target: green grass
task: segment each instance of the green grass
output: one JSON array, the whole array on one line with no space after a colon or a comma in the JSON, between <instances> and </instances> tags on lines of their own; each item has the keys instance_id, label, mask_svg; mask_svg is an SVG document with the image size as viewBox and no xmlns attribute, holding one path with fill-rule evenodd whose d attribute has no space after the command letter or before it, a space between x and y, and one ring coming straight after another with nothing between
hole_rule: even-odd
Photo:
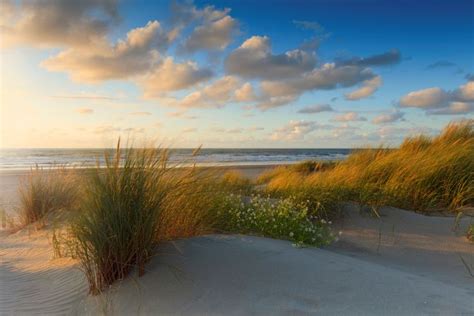
<instances>
[{"instance_id":1,"label":"green grass","mask_svg":"<svg viewBox=\"0 0 474 316\"><path fill-rule=\"evenodd\" d=\"M360 150L351 154L347 159L321 171L313 172L300 172L305 167L281 167L263 175L258 181L266 184L266 192L279 196L294 196L296 191L304 199L310 199L316 204L322 202L330 207L339 201L351 200L371 208L376 215L381 205L390 205L422 212L446 209L455 213L464 207L474 205L474 121L470 120L449 124L437 137L420 136L406 139L398 149L390 149L382 147Z\"/></svg>"},{"instance_id":2,"label":"green grass","mask_svg":"<svg viewBox=\"0 0 474 316\"><path fill-rule=\"evenodd\" d=\"M141 276L145 271L145 264L151 257L157 241L159 218L166 195L169 188L165 180L166 169L165 152L157 150L140 150L128 149L121 163L120 146L118 146L115 157L105 157L106 162L104 168L98 168L87 177L86 184L85 197L80 206L80 212L72 227L74 254L79 260L89 282L90 293L97 294L117 280L125 278L136 266Z\"/></svg>"},{"instance_id":3,"label":"green grass","mask_svg":"<svg viewBox=\"0 0 474 316\"><path fill-rule=\"evenodd\" d=\"M45 217L60 210L71 209L77 206L78 196L78 183L74 173L60 166L47 169L37 167L31 170L27 177L23 179L19 187L20 205L19 211L20 219L20 225L25 226L34 223L44 223Z\"/></svg>"}]
</instances>

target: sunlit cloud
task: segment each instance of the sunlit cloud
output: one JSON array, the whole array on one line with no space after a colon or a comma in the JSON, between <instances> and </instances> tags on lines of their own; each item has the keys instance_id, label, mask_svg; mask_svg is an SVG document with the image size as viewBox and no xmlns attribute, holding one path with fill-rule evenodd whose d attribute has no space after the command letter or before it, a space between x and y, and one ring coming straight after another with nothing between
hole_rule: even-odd
<instances>
[{"instance_id":1,"label":"sunlit cloud","mask_svg":"<svg viewBox=\"0 0 474 316\"><path fill-rule=\"evenodd\" d=\"M355 112L348 112L343 114L337 115L334 118L334 120L340 122L362 121L367 121L367 118L363 117L364 116L359 116L359 114Z\"/></svg>"}]
</instances>

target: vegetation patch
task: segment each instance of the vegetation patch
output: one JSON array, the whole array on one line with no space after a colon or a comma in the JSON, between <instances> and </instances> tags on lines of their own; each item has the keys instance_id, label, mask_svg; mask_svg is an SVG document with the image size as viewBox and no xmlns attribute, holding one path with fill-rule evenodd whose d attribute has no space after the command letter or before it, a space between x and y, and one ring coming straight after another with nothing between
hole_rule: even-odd
<instances>
[{"instance_id":1,"label":"vegetation patch","mask_svg":"<svg viewBox=\"0 0 474 316\"><path fill-rule=\"evenodd\" d=\"M246 203L241 201L240 197L233 195L228 195L225 200L225 205L220 214L221 219L220 226L224 231L246 234L254 234L279 239L289 240L298 245L324 246L330 243L333 238L328 223L324 219L308 215L308 206L303 203L299 203L290 198L282 200L274 200L259 196L254 196Z\"/></svg>"},{"instance_id":2,"label":"vegetation patch","mask_svg":"<svg viewBox=\"0 0 474 316\"><path fill-rule=\"evenodd\" d=\"M37 222L43 223L46 216L56 211L75 208L78 200L78 183L77 178L71 170L67 170L63 167L58 166L48 169L44 169L37 167L31 171L27 177L23 179L19 187L20 205L19 211L20 219L20 225L25 226Z\"/></svg>"},{"instance_id":3,"label":"vegetation patch","mask_svg":"<svg viewBox=\"0 0 474 316\"><path fill-rule=\"evenodd\" d=\"M448 125L440 135L432 138L424 135L406 139L398 149L378 148L360 150L351 154L346 160L339 162L332 167L318 172L303 172L287 167L278 168L264 175L259 179L259 183L266 183L267 193L280 196L293 196L295 192L309 192L304 194L317 202L321 198L317 196L322 189L335 202L343 200L350 200L369 207L376 213L381 205L390 205L422 212L445 209L455 212L464 207L474 205L474 120L469 120ZM309 193L312 189L317 194Z\"/></svg>"}]
</instances>

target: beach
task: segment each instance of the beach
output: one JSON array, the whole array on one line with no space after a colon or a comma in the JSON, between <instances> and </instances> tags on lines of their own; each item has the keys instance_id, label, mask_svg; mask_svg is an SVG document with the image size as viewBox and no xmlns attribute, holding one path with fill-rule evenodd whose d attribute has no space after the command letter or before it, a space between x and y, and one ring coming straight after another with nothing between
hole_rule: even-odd
<instances>
[{"instance_id":1,"label":"beach","mask_svg":"<svg viewBox=\"0 0 474 316\"><path fill-rule=\"evenodd\" d=\"M468 242L462 232L473 219L468 217L461 218L457 230L453 230L454 218L427 216L389 207L381 208L382 219L361 215L354 205L344 205L344 218L334 223L333 229L339 238L331 245L322 249L294 247L290 242L266 238L238 235L209 235L165 243L159 246L143 277L138 278L136 274L114 285L103 294L92 297L87 294L87 283L75 260L70 258L54 258L50 240L54 227L48 226L40 230L24 229L13 234L1 233L1 279L0 314L77 314L92 315L103 312L119 315L141 314L186 315L245 315L249 314L266 315L344 314L359 315L422 315L443 314L470 315L474 313L474 279L468 268L474 265L474 244ZM25 172L4 172L0 177L3 205L13 206L19 200L15 190ZM229 168L253 178L273 166L246 166Z\"/></svg>"}]
</instances>

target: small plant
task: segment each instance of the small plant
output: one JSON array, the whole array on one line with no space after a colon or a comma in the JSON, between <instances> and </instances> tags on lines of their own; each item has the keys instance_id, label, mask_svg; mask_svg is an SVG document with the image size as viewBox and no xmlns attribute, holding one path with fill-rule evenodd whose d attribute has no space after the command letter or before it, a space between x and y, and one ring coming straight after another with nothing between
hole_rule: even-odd
<instances>
[{"instance_id":1,"label":"small plant","mask_svg":"<svg viewBox=\"0 0 474 316\"><path fill-rule=\"evenodd\" d=\"M468 229L467 232L466 236L469 241L474 242L474 224L470 224Z\"/></svg>"},{"instance_id":2,"label":"small plant","mask_svg":"<svg viewBox=\"0 0 474 316\"><path fill-rule=\"evenodd\" d=\"M224 230L232 232L247 234L247 233L260 235L273 238L289 240L299 246L303 245L322 246L329 244L333 239L327 222L323 219L313 216L308 216L308 208L305 204L296 202L290 198L278 201L258 196L253 196L248 203L241 202L240 197L232 195L227 197L224 205L226 205L221 214L222 219L221 226Z\"/></svg>"},{"instance_id":3,"label":"small plant","mask_svg":"<svg viewBox=\"0 0 474 316\"><path fill-rule=\"evenodd\" d=\"M20 220L22 225L27 225L39 221L43 221L46 215L62 209L70 209L74 207L78 198L77 181L71 170L67 170L63 167L55 167L48 169L44 169L37 167L31 170L29 175L24 179L19 188L20 198Z\"/></svg>"}]
</instances>

